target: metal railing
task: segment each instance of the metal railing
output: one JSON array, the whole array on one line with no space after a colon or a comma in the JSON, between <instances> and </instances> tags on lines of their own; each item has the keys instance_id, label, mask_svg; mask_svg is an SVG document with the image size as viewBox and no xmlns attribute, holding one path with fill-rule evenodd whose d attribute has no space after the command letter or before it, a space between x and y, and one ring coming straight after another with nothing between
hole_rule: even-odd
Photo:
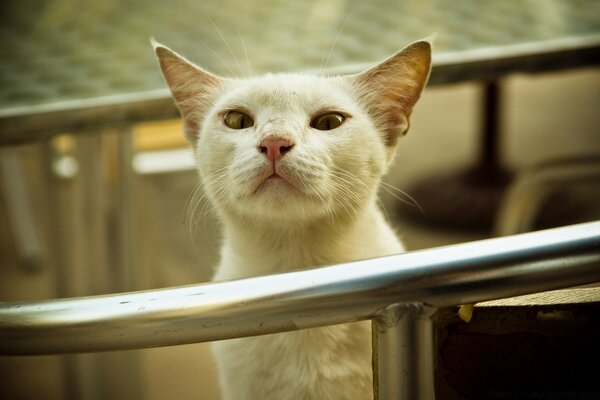
<instances>
[{"instance_id":1,"label":"metal railing","mask_svg":"<svg viewBox=\"0 0 600 400\"><path fill-rule=\"evenodd\" d=\"M374 321L375 388L379 399L404 399L433 398L433 313L438 308L600 282L600 221L536 232L480 241L318 268L267 276L165 289L91 297L30 302L0 303L0 355L28 355L134 349L211 341L296 330L370 319Z\"/></svg>"},{"instance_id":2,"label":"metal railing","mask_svg":"<svg viewBox=\"0 0 600 400\"><path fill-rule=\"evenodd\" d=\"M600 155L571 159L565 159L544 163L528 169L518 175L516 180L510 186L503 200L497 216L495 229L497 236L505 236L530 231L534 225L543 204L552 194L584 184L588 185L600 182Z\"/></svg>"}]
</instances>

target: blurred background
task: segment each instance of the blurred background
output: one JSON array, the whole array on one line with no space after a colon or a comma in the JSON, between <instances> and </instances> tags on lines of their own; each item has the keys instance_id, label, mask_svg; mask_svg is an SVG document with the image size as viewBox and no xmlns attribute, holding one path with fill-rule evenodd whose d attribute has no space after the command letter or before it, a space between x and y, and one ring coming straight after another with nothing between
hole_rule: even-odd
<instances>
[{"instance_id":1,"label":"blurred background","mask_svg":"<svg viewBox=\"0 0 600 400\"><path fill-rule=\"evenodd\" d=\"M204 199L198 200L192 153L181 132L181 125L160 74L148 39L151 35L205 68L223 76L245 76L277 71L353 72L379 61L411 42L436 32L433 76L413 114L411 132L399 142L396 159L381 190L382 206L410 251L600 218L600 182L600 1L524 0L415 2L411 1L206 1L176 0L171 2L48 0L42 1L1 2L0 11L0 301L36 300L150 289L209 281L218 259L220 228ZM0 399L218 399L217 379L207 343L136 351L64 356L0 357Z\"/></svg>"}]
</instances>

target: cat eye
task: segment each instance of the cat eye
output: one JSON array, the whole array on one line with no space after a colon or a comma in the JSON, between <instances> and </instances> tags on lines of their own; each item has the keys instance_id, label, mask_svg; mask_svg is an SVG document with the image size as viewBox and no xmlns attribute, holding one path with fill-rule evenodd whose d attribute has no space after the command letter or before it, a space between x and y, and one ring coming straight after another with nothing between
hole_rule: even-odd
<instances>
[{"instance_id":1,"label":"cat eye","mask_svg":"<svg viewBox=\"0 0 600 400\"><path fill-rule=\"evenodd\" d=\"M245 129L253 126L254 122L251 117L239 111L229 111L224 118L224 122L227 127L234 129Z\"/></svg>"},{"instance_id":2,"label":"cat eye","mask_svg":"<svg viewBox=\"0 0 600 400\"><path fill-rule=\"evenodd\" d=\"M341 113L334 112L323 114L318 116L311 121L310 126L316 129L324 131L330 130L334 129L338 127L344 122L345 118Z\"/></svg>"}]
</instances>

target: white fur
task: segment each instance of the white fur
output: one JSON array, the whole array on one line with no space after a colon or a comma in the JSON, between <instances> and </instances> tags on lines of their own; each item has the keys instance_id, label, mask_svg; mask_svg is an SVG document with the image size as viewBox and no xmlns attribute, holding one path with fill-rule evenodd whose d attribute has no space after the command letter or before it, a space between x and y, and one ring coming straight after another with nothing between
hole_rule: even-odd
<instances>
[{"instance_id":1,"label":"white fur","mask_svg":"<svg viewBox=\"0 0 600 400\"><path fill-rule=\"evenodd\" d=\"M196 138L194 142L199 173L207 196L213 204L223 224L224 236L220 262L214 280L222 280L274 273L403 252L403 248L376 205L378 184L392 157L395 138L385 137L397 128L392 125L386 134L381 127L389 119L398 126L398 118L382 117L381 102L371 93L364 75L345 77L323 77L307 75L278 74L243 80L222 79L215 85L215 78L210 75L211 87L200 94L205 109L200 119L193 120L187 110L196 100L178 94L177 87L185 87L186 93L195 91L177 81L178 71L205 76L203 71L190 69L172 53L160 49L161 66L182 113L192 124L187 127ZM313 399L317 400L372 399L371 343L370 322L361 322L315 329L218 342L212 346L219 369L223 400ZM264 181L273 172L273 164L259 150L259 142L268 137L286 138L295 146L276 163L284 179ZM320 131L309 126L311 119L328 110L339 112L347 116L341 127L328 131ZM224 115L231 110L243 111L254 119L254 127L240 130L229 129L223 122ZM418 92L401 118L406 121L424 82L407 82L406 88L418 87ZM375 70L371 70L376 90L386 87ZM214 100L209 108L205 106L210 94ZM391 69L391 59L385 63L385 72ZM373 113L371 103L377 102Z\"/></svg>"},{"instance_id":2,"label":"white fur","mask_svg":"<svg viewBox=\"0 0 600 400\"><path fill-rule=\"evenodd\" d=\"M341 81L308 76L274 75L246 82L233 82L231 91L222 97L206 121L197 148L199 171L208 191L223 217L225 235L221 261L214 279L219 280L285 271L401 252L402 247L375 207L375 190L387 163L383 144L366 115L351 97L350 88ZM220 342L212 345L218 363L224 399L336 399L372 399L371 346L369 322ZM256 150L261 139L273 134L291 137L296 146L281 159L281 168L289 172L299 190L277 182L252 193L271 166L265 156ZM231 132L221 124L217 110L239 107L255 111L255 130ZM316 131L308 125L311 116L328 109L343 110L352 116L339 128L333 131ZM222 169L228 172L215 179L210 175Z\"/></svg>"}]
</instances>

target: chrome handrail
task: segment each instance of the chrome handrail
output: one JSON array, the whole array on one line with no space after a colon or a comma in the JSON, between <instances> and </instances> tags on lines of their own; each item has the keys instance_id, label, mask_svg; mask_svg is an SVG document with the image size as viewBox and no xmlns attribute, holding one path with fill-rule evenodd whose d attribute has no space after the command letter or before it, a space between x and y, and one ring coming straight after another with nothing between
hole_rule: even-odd
<instances>
[{"instance_id":1,"label":"chrome handrail","mask_svg":"<svg viewBox=\"0 0 600 400\"><path fill-rule=\"evenodd\" d=\"M480 241L318 268L267 276L165 289L90 297L26 302L0 303L0 355L25 355L134 349L211 341L287 331L376 318L389 305L397 303L422 303L435 307L477 302L591 283L600 282L600 221L537 232Z\"/></svg>"}]
</instances>

